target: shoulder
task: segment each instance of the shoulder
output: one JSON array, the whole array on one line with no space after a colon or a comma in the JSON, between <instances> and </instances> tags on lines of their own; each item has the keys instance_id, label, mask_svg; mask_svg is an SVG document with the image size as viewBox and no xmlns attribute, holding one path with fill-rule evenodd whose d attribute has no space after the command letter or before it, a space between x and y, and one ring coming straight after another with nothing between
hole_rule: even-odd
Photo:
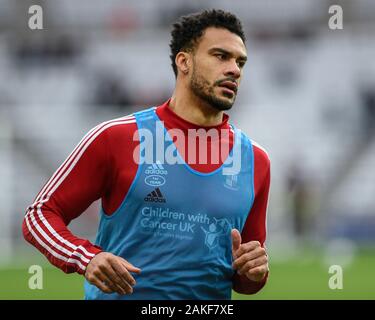
<instances>
[{"instance_id":1,"label":"shoulder","mask_svg":"<svg viewBox=\"0 0 375 320\"><path fill-rule=\"evenodd\" d=\"M256 159L256 162L262 164L263 167L268 168L270 167L270 158L268 153L266 149L258 143L253 140L251 140L252 145L254 154L254 158Z\"/></svg>"},{"instance_id":2,"label":"shoulder","mask_svg":"<svg viewBox=\"0 0 375 320\"><path fill-rule=\"evenodd\" d=\"M253 150L255 162L259 163L264 167L269 167L270 165L270 158L268 153L266 149L261 145L252 139L251 139L242 131L241 130L242 141L246 141L245 142L249 147L251 146Z\"/></svg>"},{"instance_id":3,"label":"shoulder","mask_svg":"<svg viewBox=\"0 0 375 320\"><path fill-rule=\"evenodd\" d=\"M133 140L134 133L137 131L137 126L136 121L134 115L130 115L110 120L100 123L94 127L83 136L77 147L80 147L84 152L86 149L98 152L107 150L108 146L118 144L119 142L124 143L128 143Z\"/></svg>"},{"instance_id":4,"label":"shoulder","mask_svg":"<svg viewBox=\"0 0 375 320\"><path fill-rule=\"evenodd\" d=\"M88 132L85 137L89 136L96 140L103 141L108 139L111 144L111 142L126 141L133 140L134 136L138 131L138 122L146 119L151 118L156 108L154 107L149 107L149 108L118 118L113 119L103 122L99 124Z\"/></svg>"},{"instance_id":5,"label":"shoulder","mask_svg":"<svg viewBox=\"0 0 375 320\"><path fill-rule=\"evenodd\" d=\"M258 190L262 186L266 186L270 184L270 170L271 172L270 163L270 159L268 153L265 148L261 146L261 145L254 141L252 141L253 150L254 156L254 176L255 174L254 182L255 186Z\"/></svg>"},{"instance_id":6,"label":"shoulder","mask_svg":"<svg viewBox=\"0 0 375 320\"><path fill-rule=\"evenodd\" d=\"M132 137L137 128L137 125L135 117L133 114L126 116L106 121L99 124L97 126L90 130L89 134L97 136L103 139L115 140L119 138L123 138Z\"/></svg>"}]
</instances>

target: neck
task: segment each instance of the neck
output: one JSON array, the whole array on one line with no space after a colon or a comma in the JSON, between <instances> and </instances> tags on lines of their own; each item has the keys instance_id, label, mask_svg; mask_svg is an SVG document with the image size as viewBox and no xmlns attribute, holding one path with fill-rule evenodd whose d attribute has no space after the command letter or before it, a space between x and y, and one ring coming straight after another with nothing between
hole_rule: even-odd
<instances>
[{"instance_id":1,"label":"neck","mask_svg":"<svg viewBox=\"0 0 375 320\"><path fill-rule=\"evenodd\" d=\"M194 124L201 126L216 126L222 123L223 117L224 112L216 109L211 106L207 103L202 101L199 97L196 97L193 93L187 94L179 94L178 90L176 89L172 96L169 104L169 108L180 117L185 120Z\"/></svg>"}]
</instances>

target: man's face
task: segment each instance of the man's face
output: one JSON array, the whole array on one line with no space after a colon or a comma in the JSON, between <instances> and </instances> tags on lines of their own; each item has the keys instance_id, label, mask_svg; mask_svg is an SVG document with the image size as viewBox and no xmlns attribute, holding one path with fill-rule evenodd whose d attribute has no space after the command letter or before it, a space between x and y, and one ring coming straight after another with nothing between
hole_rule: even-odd
<instances>
[{"instance_id":1,"label":"man's face","mask_svg":"<svg viewBox=\"0 0 375 320\"><path fill-rule=\"evenodd\" d=\"M239 85L242 75L242 71L247 58L245 45L239 36L225 29L211 27L206 29L203 35L199 40L193 56L193 66L190 81L190 86L193 93L217 110L227 110L231 108L235 101Z\"/></svg>"}]
</instances>

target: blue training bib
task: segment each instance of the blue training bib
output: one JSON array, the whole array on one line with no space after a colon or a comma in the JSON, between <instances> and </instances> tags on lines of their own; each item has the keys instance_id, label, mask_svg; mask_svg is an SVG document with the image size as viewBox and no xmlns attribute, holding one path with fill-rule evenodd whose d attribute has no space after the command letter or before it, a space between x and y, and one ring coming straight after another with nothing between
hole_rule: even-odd
<instances>
[{"instance_id":1,"label":"blue training bib","mask_svg":"<svg viewBox=\"0 0 375 320\"><path fill-rule=\"evenodd\" d=\"M231 229L236 228L241 232L253 203L254 197L253 177L254 161L251 141L239 130L234 128L234 145L227 159L221 167L211 173L201 173L194 170L183 161L171 139L164 143L163 150L173 154L179 161L175 165L158 160L158 151L155 150L157 131L161 129L168 138L168 133L156 113L154 107L146 110L135 113L138 129L148 129L152 134L152 141L143 143L144 148L140 148L140 159L146 159L147 148L154 147L152 153L154 163L139 163L137 173L127 195L118 209L110 217L102 212L96 242L103 250L120 256L142 270L139 275L133 275L137 281L132 295L106 294L85 280L85 299L139 299L143 300L162 299L230 299L231 295L233 271L232 267L231 236ZM230 170L237 158L236 170Z\"/></svg>"}]
</instances>

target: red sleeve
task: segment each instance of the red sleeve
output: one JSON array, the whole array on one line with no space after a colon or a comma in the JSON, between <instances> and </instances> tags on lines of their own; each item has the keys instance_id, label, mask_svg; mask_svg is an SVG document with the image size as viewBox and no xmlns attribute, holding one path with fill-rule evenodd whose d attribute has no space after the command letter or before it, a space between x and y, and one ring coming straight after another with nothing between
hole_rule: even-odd
<instances>
[{"instance_id":1,"label":"red sleeve","mask_svg":"<svg viewBox=\"0 0 375 320\"><path fill-rule=\"evenodd\" d=\"M242 237L242 244L251 241L259 241L263 247L265 245L266 235L266 216L270 185L270 161L266 152L260 147L253 145L254 153L254 185L255 195L254 202L247 219L241 235ZM236 273L233 280L233 289L237 292L243 294L252 294L256 293L262 289L267 281L268 275L260 282L255 282L250 280L245 276L241 276Z\"/></svg>"},{"instance_id":2,"label":"red sleeve","mask_svg":"<svg viewBox=\"0 0 375 320\"><path fill-rule=\"evenodd\" d=\"M67 273L77 272L83 275L88 264L93 257L103 250L86 239L80 238L74 235L68 230L67 225L86 210L91 203L107 194L113 179L112 167L113 157L109 154L108 132L109 128L122 123L131 123L136 126L134 117L127 117L127 120L112 120L97 126L86 135L44 186L27 210L22 226L24 238L41 252L54 265Z\"/></svg>"}]
</instances>

